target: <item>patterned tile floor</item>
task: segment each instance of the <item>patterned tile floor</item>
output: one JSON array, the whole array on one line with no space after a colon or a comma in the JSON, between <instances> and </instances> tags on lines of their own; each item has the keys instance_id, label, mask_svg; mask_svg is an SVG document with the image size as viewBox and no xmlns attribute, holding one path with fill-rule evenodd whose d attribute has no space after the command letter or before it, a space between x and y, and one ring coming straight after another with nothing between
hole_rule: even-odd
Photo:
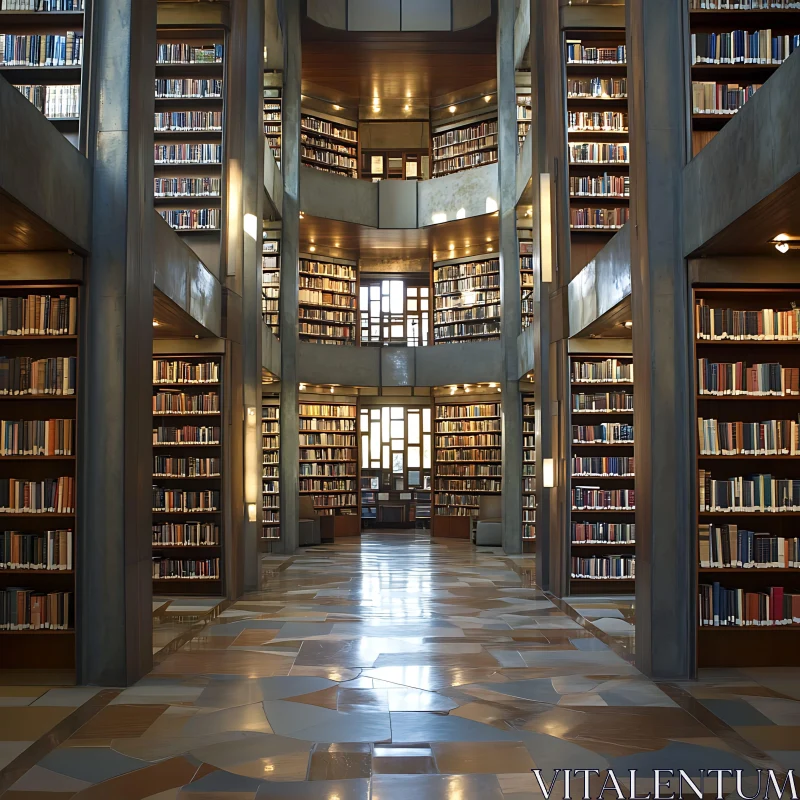
<instances>
[{"instance_id":1,"label":"patterned tile floor","mask_svg":"<svg viewBox=\"0 0 800 800\"><path fill-rule=\"evenodd\" d=\"M131 689L94 693L82 707L80 690L0 689L0 757L11 765L0 773L1 800L205 800L286 798L290 800L531 800L540 796L531 768L661 769L740 768L753 775L755 766L800 766L800 670L725 671L688 684L653 684L587 628L530 585L529 575L500 553L476 550L466 543L409 536L370 535L306 551L278 570L275 558L264 562L270 577L264 590L227 607L173 651L162 653L152 673ZM65 725L82 712L84 717L65 736L39 738L51 726ZM36 759L21 770L25 758L38 747Z\"/></svg>"}]
</instances>

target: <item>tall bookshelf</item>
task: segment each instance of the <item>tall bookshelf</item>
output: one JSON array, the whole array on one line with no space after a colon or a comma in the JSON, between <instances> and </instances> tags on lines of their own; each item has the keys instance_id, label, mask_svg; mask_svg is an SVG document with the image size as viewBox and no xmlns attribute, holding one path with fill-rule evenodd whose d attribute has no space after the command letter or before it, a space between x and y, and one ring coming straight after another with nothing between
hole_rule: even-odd
<instances>
[{"instance_id":1,"label":"tall bookshelf","mask_svg":"<svg viewBox=\"0 0 800 800\"><path fill-rule=\"evenodd\" d=\"M434 283L434 344L498 338L500 331L500 317L499 258L488 256L457 259L434 263L433 275Z\"/></svg>"},{"instance_id":2,"label":"tall bookshelf","mask_svg":"<svg viewBox=\"0 0 800 800\"><path fill-rule=\"evenodd\" d=\"M791 0L753 0L735 3L740 6L750 5L750 8L733 8L732 0L688 0L689 8L693 154L697 154L760 87L800 43L796 38L800 31L800 7L790 7Z\"/></svg>"},{"instance_id":3,"label":"tall bookshelf","mask_svg":"<svg viewBox=\"0 0 800 800\"><path fill-rule=\"evenodd\" d=\"M697 549L697 655L699 667L786 666L795 664L800 640L800 562L797 521L800 517L800 494L798 490L797 419L800 412L799 291L797 286L695 288L694 308L697 438L696 459L698 544ZM757 487L758 499L731 497L729 479L742 478L742 491Z\"/></svg>"},{"instance_id":4,"label":"tall bookshelf","mask_svg":"<svg viewBox=\"0 0 800 800\"><path fill-rule=\"evenodd\" d=\"M631 356L605 356L592 354L571 356L571 458L570 593L613 594L633 592L635 576L635 528L633 402L633 365Z\"/></svg>"},{"instance_id":5,"label":"tall bookshelf","mask_svg":"<svg viewBox=\"0 0 800 800\"><path fill-rule=\"evenodd\" d=\"M357 403L322 395L302 395L299 406L300 448L299 480L300 494L312 496L316 511L323 516L341 516L352 517L356 534L359 526L357 415Z\"/></svg>"},{"instance_id":6,"label":"tall bookshelf","mask_svg":"<svg viewBox=\"0 0 800 800\"><path fill-rule=\"evenodd\" d=\"M308 113L303 113L301 117L301 163L316 169L353 178L358 178L358 135L356 126Z\"/></svg>"},{"instance_id":7,"label":"tall bookshelf","mask_svg":"<svg viewBox=\"0 0 800 800\"><path fill-rule=\"evenodd\" d=\"M517 118L518 146L518 151L521 150L530 128L532 120L532 95L529 93L525 94L518 91L516 98Z\"/></svg>"},{"instance_id":8,"label":"tall bookshelf","mask_svg":"<svg viewBox=\"0 0 800 800\"><path fill-rule=\"evenodd\" d=\"M264 131L268 145L277 163L280 167L282 140L282 90L278 87L265 85L263 91L263 113Z\"/></svg>"},{"instance_id":9,"label":"tall bookshelf","mask_svg":"<svg viewBox=\"0 0 800 800\"><path fill-rule=\"evenodd\" d=\"M356 343L357 286L357 272L354 263L327 258L302 255L299 262L299 332L301 341L325 344L352 345Z\"/></svg>"},{"instance_id":10,"label":"tall bookshelf","mask_svg":"<svg viewBox=\"0 0 800 800\"><path fill-rule=\"evenodd\" d=\"M222 478L223 428L222 363L219 355L160 355L153 358L153 589L156 594L198 594L220 596L224 593L224 555L222 523Z\"/></svg>"},{"instance_id":11,"label":"tall bookshelf","mask_svg":"<svg viewBox=\"0 0 800 800\"><path fill-rule=\"evenodd\" d=\"M535 413L535 396L531 394L524 394L522 398L523 408L523 455L522 478L523 485L522 496L522 506L523 526L522 535L524 552L535 548L536 531L536 510L537 506L536 483Z\"/></svg>"},{"instance_id":12,"label":"tall bookshelf","mask_svg":"<svg viewBox=\"0 0 800 800\"><path fill-rule=\"evenodd\" d=\"M498 122L494 111L494 116L467 123L457 123L438 127L433 131L432 142L432 177L440 177L495 162L498 158Z\"/></svg>"},{"instance_id":13,"label":"tall bookshelf","mask_svg":"<svg viewBox=\"0 0 800 800\"><path fill-rule=\"evenodd\" d=\"M534 283L533 260L533 241L519 240L521 300L521 325L523 329L529 327L533 324L534 312Z\"/></svg>"},{"instance_id":14,"label":"tall bookshelf","mask_svg":"<svg viewBox=\"0 0 800 800\"><path fill-rule=\"evenodd\" d=\"M0 669L75 669L75 658L76 510L77 406L78 397L79 287L74 284L38 284L0 283L0 405L3 409L3 438L0 453L0 504L3 518L0 547Z\"/></svg>"},{"instance_id":15,"label":"tall bookshelf","mask_svg":"<svg viewBox=\"0 0 800 800\"><path fill-rule=\"evenodd\" d=\"M262 234L262 315L265 322L270 328L275 336L279 338L280 328L279 312L280 308L280 232L275 230L264 230Z\"/></svg>"},{"instance_id":16,"label":"tall bookshelf","mask_svg":"<svg viewBox=\"0 0 800 800\"><path fill-rule=\"evenodd\" d=\"M222 221L224 118L225 35L224 30L188 29L159 29L156 68L154 138L155 177L154 182L154 201L156 209L171 227L183 235L219 233Z\"/></svg>"},{"instance_id":17,"label":"tall bookshelf","mask_svg":"<svg viewBox=\"0 0 800 800\"><path fill-rule=\"evenodd\" d=\"M0 74L19 90L77 148L81 147L81 118L85 116L83 101L83 63L87 61L84 38L84 16L92 0L62 0L45 3L40 0L0 0ZM47 52L56 53L57 64L47 64L48 57Z\"/></svg>"},{"instance_id":18,"label":"tall bookshelf","mask_svg":"<svg viewBox=\"0 0 800 800\"><path fill-rule=\"evenodd\" d=\"M279 482L280 420L279 397L265 397L262 403L262 518L262 540L280 540L280 505Z\"/></svg>"},{"instance_id":19,"label":"tall bookshelf","mask_svg":"<svg viewBox=\"0 0 800 800\"><path fill-rule=\"evenodd\" d=\"M436 399L434 424L435 453L434 470L434 506L433 535L469 538L472 520L478 517L481 496L500 495L502 486L501 421L501 406L498 396L476 395L474 399L463 396L451 399L444 397Z\"/></svg>"},{"instance_id":20,"label":"tall bookshelf","mask_svg":"<svg viewBox=\"0 0 800 800\"><path fill-rule=\"evenodd\" d=\"M570 229L575 267L581 267L591 259L629 218L630 174L629 140L627 94L627 68L624 29L586 29L567 31L565 35L565 52L567 87L566 100L569 176Z\"/></svg>"}]
</instances>

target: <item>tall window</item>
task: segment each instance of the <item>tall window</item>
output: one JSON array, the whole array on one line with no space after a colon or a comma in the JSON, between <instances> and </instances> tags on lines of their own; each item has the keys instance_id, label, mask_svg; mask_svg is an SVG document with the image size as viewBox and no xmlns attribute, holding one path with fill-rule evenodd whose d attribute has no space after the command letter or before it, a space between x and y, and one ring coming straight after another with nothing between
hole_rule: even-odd
<instances>
[{"instance_id":1,"label":"tall window","mask_svg":"<svg viewBox=\"0 0 800 800\"><path fill-rule=\"evenodd\" d=\"M407 488L423 487L425 475L430 475L432 463L431 408L425 407L384 406L361 409L360 429L362 469L379 469L403 478Z\"/></svg>"},{"instance_id":2,"label":"tall window","mask_svg":"<svg viewBox=\"0 0 800 800\"><path fill-rule=\"evenodd\" d=\"M388 344L414 346L426 346L429 342L430 306L430 290L429 286L411 285L403 279L379 279L365 282L362 278L359 302L361 333L361 344L380 345Z\"/></svg>"}]
</instances>

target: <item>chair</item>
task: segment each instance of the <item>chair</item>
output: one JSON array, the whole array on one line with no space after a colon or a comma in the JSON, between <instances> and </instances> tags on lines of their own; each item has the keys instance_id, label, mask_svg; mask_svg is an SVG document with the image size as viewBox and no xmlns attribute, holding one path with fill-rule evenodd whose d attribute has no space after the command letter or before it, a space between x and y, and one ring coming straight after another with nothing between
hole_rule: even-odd
<instances>
[{"instance_id":1,"label":"chair","mask_svg":"<svg viewBox=\"0 0 800 800\"><path fill-rule=\"evenodd\" d=\"M502 502L500 496L481 496L475 539L475 544L479 546L502 546Z\"/></svg>"},{"instance_id":2,"label":"chair","mask_svg":"<svg viewBox=\"0 0 800 800\"><path fill-rule=\"evenodd\" d=\"M315 509L312 496L305 496L301 495L299 505L299 546L317 545L321 543L320 516Z\"/></svg>"}]
</instances>

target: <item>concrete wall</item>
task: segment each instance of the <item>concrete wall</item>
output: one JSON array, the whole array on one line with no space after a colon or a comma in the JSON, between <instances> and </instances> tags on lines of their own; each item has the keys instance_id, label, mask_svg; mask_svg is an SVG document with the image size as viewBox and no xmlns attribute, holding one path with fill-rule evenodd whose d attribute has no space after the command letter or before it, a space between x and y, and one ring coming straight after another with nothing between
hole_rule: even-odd
<instances>
[{"instance_id":1,"label":"concrete wall","mask_svg":"<svg viewBox=\"0 0 800 800\"><path fill-rule=\"evenodd\" d=\"M474 26L491 15L491 0L384 0L380 3L370 0L308 0L307 11L309 18L321 25L339 30L366 31L441 31L458 30Z\"/></svg>"},{"instance_id":2,"label":"concrete wall","mask_svg":"<svg viewBox=\"0 0 800 800\"><path fill-rule=\"evenodd\" d=\"M575 336L631 294L631 278L630 233L629 226L625 225L596 256L570 283L568 289L569 315L569 336Z\"/></svg>"},{"instance_id":3,"label":"concrete wall","mask_svg":"<svg viewBox=\"0 0 800 800\"><path fill-rule=\"evenodd\" d=\"M497 163L418 183L418 228L441 222L467 217L478 216L497 210L499 196Z\"/></svg>"},{"instance_id":4,"label":"concrete wall","mask_svg":"<svg viewBox=\"0 0 800 800\"><path fill-rule=\"evenodd\" d=\"M530 37L530 2L520 2L515 22L514 37L514 63L515 69L519 67L523 59Z\"/></svg>"},{"instance_id":5,"label":"concrete wall","mask_svg":"<svg viewBox=\"0 0 800 800\"><path fill-rule=\"evenodd\" d=\"M0 190L18 202L73 243L78 250L89 252L91 238L91 169L88 161L49 121L5 79L0 78L0 185Z\"/></svg>"},{"instance_id":6,"label":"concrete wall","mask_svg":"<svg viewBox=\"0 0 800 800\"><path fill-rule=\"evenodd\" d=\"M265 324L262 319L262 367L277 377L280 377L281 371L281 360L280 343L273 333L270 327Z\"/></svg>"},{"instance_id":7,"label":"concrete wall","mask_svg":"<svg viewBox=\"0 0 800 800\"><path fill-rule=\"evenodd\" d=\"M517 159L516 182L516 201L519 202L532 177L533 151L533 133L531 128L528 132L519 153Z\"/></svg>"},{"instance_id":8,"label":"concrete wall","mask_svg":"<svg viewBox=\"0 0 800 800\"><path fill-rule=\"evenodd\" d=\"M518 375L520 379L535 368L535 327L532 325L522 331L517 340L518 368Z\"/></svg>"},{"instance_id":9,"label":"concrete wall","mask_svg":"<svg viewBox=\"0 0 800 800\"><path fill-rule=\"evenodd\" d=\"M283 180L281 171L276 162L271 149L268 144L266 139L264 139L264 186L268 203L274 213L269 216L274 216L281 217L283 212ZM269 213L269 210L265 208L265 214Z\"/></svg>"},{"instance_id":10,"label":"concrete wall","mask_svg":"<svg viewBox=\"0 0 800 800\"><path fill-rule=\"evenodd\" d=\"M155 245L154 285L196 321L216 336L220 336L222 331L222 288L220 283L197 256L156 212L154 225Z\"/></svg>"},{"instance_id":11,"label":"concrete wall","mask_svg":"<svg viewBox=\"0 0 800 800\"><path fill-rule=\"evenodd\" d=\"M684 255L691 254L800 172L800 148L797 141L800 128L800 52L796 51L768 80L720 132L685 168L683 177Z\"/></svg>"},{"instance_id":12,"label":"concrete wall","mask_svg":"<svg viewBox=\"0 0 800 800\"><path fill-rule=\"evenodd\" d=\"M309 215L374 227L378 226L378 184L363 180L357 180L320 171L311 167L300 166L300 210Z\"/></svg>"}]
</instances>

